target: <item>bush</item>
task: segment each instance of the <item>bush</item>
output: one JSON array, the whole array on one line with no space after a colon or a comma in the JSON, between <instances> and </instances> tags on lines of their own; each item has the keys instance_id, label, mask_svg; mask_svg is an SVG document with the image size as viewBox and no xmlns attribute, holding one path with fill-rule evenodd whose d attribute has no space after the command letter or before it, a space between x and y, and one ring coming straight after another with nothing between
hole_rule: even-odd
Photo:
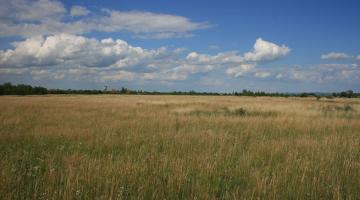
<instances>
[{"instance_id":1,"label":"bush","mask_svg":"<svg viewBox=\"0 0 360 200\"><path fill-rule=\"evenodd\" d=\"M244 116L248 114L248 113L244 108L240 108L233 111L234 116L235 115Z\"/></svg>"}]
</instances>

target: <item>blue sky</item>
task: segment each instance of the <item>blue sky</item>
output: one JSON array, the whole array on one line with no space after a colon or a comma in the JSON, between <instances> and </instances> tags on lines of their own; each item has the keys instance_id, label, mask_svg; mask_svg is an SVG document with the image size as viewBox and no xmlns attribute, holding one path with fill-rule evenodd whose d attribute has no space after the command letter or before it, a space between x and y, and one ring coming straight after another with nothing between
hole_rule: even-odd
<instances>
[{"instance_id":1,"label":"blue sky","mask_svg":"<svg viewBox=\"0 0 360 200\"><path fill-rule=\"evenodd\" d=\"M116 89L123 86L134 89L169 91L176 90L221 91L228 92L245 89L266 91L295 92L315 91L328 92L350 89L360 92L360 25L360 1L307 1L181 1L142 1L138 0L118 1L70 1L40 0L36 1L16 0L10 2L1 0L0 14L0 82L21 83L46 86L50 88L101 89L106 85Z\"/></svg>"}]
</instances>

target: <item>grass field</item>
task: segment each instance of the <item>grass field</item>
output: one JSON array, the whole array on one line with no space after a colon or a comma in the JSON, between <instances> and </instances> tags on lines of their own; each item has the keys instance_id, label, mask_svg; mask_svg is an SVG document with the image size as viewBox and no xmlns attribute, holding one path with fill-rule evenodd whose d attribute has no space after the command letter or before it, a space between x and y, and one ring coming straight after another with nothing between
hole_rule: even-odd
<instances>
[{"instance_id":1,"label":"grass field","mask_svg":"<svg viewBox=\"0 0 360 200\"><path fill-rule=\"evenodd\" d=\"M0 199L7 199L263 199L360 199L360 99L322 99L318 101L314 98L237 97L223 96L156 96L116 95L80 96L4 96L0 98Z\"/></svg>"}]
</instances>

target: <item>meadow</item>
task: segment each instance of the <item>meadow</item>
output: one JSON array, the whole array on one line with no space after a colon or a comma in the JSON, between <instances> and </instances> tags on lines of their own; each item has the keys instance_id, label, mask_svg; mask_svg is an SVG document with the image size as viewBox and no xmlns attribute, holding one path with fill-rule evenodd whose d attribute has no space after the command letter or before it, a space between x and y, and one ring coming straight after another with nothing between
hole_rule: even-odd
<instances>
[{"instance_id":1,"label":"meadow","mask_svg":"<svg viewBox=\"0 0 360 200\"><path fill-rule=\"evenodd\" d=\"M332 99L268 97L194 96L90 95L48 95L44 96L0 96L0 199L7 199L360 199L360 99L336 98Z\"/></svg>"}]
</instances>

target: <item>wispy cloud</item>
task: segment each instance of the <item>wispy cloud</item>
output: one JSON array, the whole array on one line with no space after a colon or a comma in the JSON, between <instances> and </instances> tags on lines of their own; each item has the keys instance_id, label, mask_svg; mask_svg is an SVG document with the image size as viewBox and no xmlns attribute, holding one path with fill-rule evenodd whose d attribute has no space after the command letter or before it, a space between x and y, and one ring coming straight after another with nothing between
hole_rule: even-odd
<instances>
[{"instance_id":1,"label":"wispy cloud","mask_svg":"<svg viewBox=\"0 0 360 200\"><path fill-rule=\"evenodd\" d=\"M0 11L0 36L15 36L30 37L43 35L64 33L73 34L82 34L94 31L105 32L122 32L132 33L134 37L146 39L163 39L185 37L191 37L195 34L193 32L200 29L209 28L210 24L206 22L195 22L188 18L181 16L168 14L139 11L123 11L104 9L91 17L87 15L91 12L88 8L81 6L74 6L68 11L61 2L48 0L29 1L23 0L16 0L4 2ZM70 16L79 18L71 20L67 20Z\"/></svg>"},{"instance_id":2,"label":"wispy cloud","mask_svg":"<svg viewBox=\"0 0 360 200\"><path fill-rule=\"evenodd\" d=\"M319 84L330 83L335 83L333 82L342 83L346 82L349 83L356 83L360 78L360 65L354 63L352 64L347 64L332 63L328 64L323 64L313 65L308 67L304 66L296 66L283 68L277 70L276 78L278 79L295 80L293 81L310 82Z\"/></svg>"},{"instance_id":3,"label":"wispy cloud","mask_svg":"<svg viewBox=\"0 0 360 200\"><path fill-rule=\"evenodd\" d=\"M72 6L70 10L70 15L73 16L85 16L89 14L90 12L86 7L80 6Z\"/></svg>"},{"instance_id":4,"label":"wispy cloud","mask_svg":"<svg viewBox=\"0 0 360 200\"><path fill-rule=\"evenodd\" d=\"M339 52L332 52L325 54L321 55L321 59L324 59L339 60L352 58L352 56L345 53Z\"/></svg>"}]
</instances>

